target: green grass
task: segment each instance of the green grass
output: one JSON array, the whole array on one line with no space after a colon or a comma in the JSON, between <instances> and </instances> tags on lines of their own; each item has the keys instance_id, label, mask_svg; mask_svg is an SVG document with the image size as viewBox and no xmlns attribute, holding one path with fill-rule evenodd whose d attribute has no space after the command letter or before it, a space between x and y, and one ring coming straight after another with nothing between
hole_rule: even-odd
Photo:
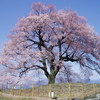
<instances>
[{"instance_id":1,"label":"green grass","mask_svg":"<svg viewBox=\"0 0 100 100\"><path fill-rule=\"evenodd\" d=\"M14 100L12 99L2 97L0 97L0 100Z\"/></svg>"},{"instance_id":2,"label":"green grass","mask_svg":"<svg viewBox=\"0 0 100 100\"><path fill-rule=\"evenodd\" d=\"M0 97L0 100L16 100L14 99L7 98L1 97ZM29 98L23 98L21 99L15 99L18 100L32 100Z\"/></svg>"}]
</instances>

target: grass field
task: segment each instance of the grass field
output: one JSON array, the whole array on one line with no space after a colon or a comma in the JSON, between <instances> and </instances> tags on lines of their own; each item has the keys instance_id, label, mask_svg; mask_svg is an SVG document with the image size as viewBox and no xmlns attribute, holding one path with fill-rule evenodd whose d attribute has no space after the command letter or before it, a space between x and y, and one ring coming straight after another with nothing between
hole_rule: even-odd
<instances>
[{"instance_id":1,"label":"grass field","mask_svg":"<svg viewBox=\"0 0 100 100\"><path fill-rule=\"evenodd\" d=\"M14 99L2 97L0 97L0 100L30 100L32 99L28 98L16 99L14 97Z\"/></svg>"},{"instance_id":2,"label":"grass field","mask_svg":"<svg viewBox=\"0 0 100 100\"><path fill-rule=\"evenodd\" d=\"M100 93L100 84L84 84L84 85L81 83L70 83L70 85L71 91L70 91L73 98L82 98L83 96L85 97L98 93ZM52 84L51 92L52 91L53 92L55 92L55 96L58 97L69 97L69 83L63 83L59 84ZM47 85L42 86L34 87L34 96L37 97L48 97L49 91L49 86ZM31 88L29 89L22 89L21 92L21 96L25 96L28 97L32 96L32 90ZM18 95L20 94L19 90L14 90L13 93L13 95ZM8 91L4 91L4 93L12 93L12 90ZM23 100L29 100L27 99L20 99ZM3 99L6 100L8 99ZM0 100L2 100L1 98Z\"/></svg>"}]
</instances>

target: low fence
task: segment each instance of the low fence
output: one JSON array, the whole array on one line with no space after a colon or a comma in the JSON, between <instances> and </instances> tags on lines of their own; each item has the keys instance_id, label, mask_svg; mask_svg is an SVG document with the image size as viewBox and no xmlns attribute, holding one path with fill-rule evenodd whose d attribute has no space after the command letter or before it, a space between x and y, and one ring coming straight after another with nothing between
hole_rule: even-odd
<instances>
[{"instance_id":1,"label":"low fence","mask_svg":"<svg viewBox=\"0 0 100 100\"><path fill-rule=\"evenodd\" d=\"M25 85L14 86L12 85L8 87L3 84L1 87L1 93L5 93L15 95L30 97L30 96L33 97L48 97L48 95L51 99L52 97L53 96L49 94L54 93L55 93L55 96L58 97L69 97L70 99L71 100L73 99L71 98L79 98L84 99L84 98L89 96L92 95L100 93L100 84L91 84L75 83L63 83L59 84L52 84L41 86L35 87L34 84L30 87L32 88L24 89ZM15 88L16 87L18 88Z\"/></svg>"}]
</instances>

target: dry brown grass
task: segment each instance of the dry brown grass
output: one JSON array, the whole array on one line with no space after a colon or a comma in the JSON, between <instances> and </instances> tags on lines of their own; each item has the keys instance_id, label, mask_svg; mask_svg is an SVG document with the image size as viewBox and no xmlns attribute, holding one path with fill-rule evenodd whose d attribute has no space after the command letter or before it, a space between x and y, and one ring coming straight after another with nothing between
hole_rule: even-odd
<instances>
[{"instance_id":1,"label":"dry brown grass","mask_svg":"<svg viewBox=\"0 0 100 100\"><path fill-rule=\"evenodd\" d=\"M52 91L55 92L56 97L69 97L69 93L68 86L69 88L69 83L63 83L59 84L52 84ZM71 93L73 98L82 98L82 83L70 83L71 87ZM85 98L87 96L93 95L95 91L95 93L100 93L100 84L95 84L95 88L93 88L93 84L84 84L84 94ZM46 85L42 86L34 87L34 96L37 97L48 97L49 92L49 88L48 85ZM23 96L27 96L28 97L32 96L32 89L31 88L29 89L22 89L21 95ZM19 90L14 90L14 95L19 95ZM9 93L9 91L4 91L7 93Z\"/></svg>"}]
</instances>

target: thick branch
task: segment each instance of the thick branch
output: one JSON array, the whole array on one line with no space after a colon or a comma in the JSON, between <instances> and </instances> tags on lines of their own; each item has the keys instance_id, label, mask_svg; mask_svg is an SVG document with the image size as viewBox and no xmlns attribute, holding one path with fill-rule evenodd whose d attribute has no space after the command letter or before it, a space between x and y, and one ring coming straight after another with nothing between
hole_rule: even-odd
<instances>
[{"instance_id":1,"label":"thick branch","mask_svg":"<svg viewBox=\"0 0 100 100\"><path fill-rule=\"evenodd\" d=\"M69 61L74 62L79 60L79 58L76 59L71 57L71 58L67 56L60 58L65 61Z\"/></svg>"}]
</instances>

